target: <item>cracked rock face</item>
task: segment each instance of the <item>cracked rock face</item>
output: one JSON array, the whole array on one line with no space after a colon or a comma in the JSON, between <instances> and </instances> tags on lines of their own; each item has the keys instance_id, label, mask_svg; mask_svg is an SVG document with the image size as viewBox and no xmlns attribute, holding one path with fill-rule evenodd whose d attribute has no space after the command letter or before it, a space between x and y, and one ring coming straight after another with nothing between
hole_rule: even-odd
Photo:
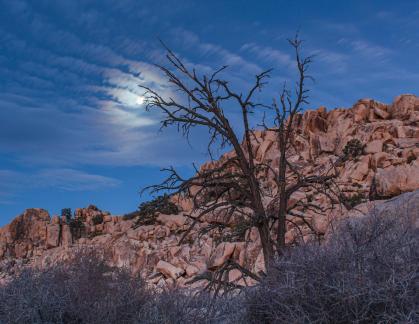
<instances>
[{"instance_id":1,"label":"cracked rock face","mask_svg":"<svg viewBox=\"0 0 419 324\"><path fill-rule=\"evenodd\" d=\"M217 269L229 258L256 273L265 269L259 236L255 228L247 231L242 240L234 242L221 242L218 237L208 233L198 234L203 225L198 223L191 232L187 231L192 221L187 217L192 211L192 201L186 197L172 197L172 201L178 205L179 213L175 215L158 214L153 225L135 226L135 219L127 220L103 211L93 205L77 209L73 221L55 216L51 218L47 211L42 209L28 209L9 224L0 229L0 278L5 278L24 265L47 266L64 259L76 249L88 246L104 250L110 263L122 267L129 267L133 273L140 273L152 283L160 287L166 285L184 285L192 278ZM331 161L336 161L342 154L346 144L356 138L363 146L362 154L339 165L339 177L337 181L342 192L365 212L380 204L379 212L397 211L409 202L410 209L404 211L418 214L419 190L419 98L413 95L401 95L391 104L387 105L368 99L359 100L353 107L347 109L339 108L328 112L324 107L307 111L295 120L299 135L294 142L295 152L290 152L289 160L306 175L319 172ZM259 131L255 133L252 149L258 162L268 163L274 170L279 164L278 149L274 131ZM327 233L331 221L344 215L356 215L355 210L348 211L342 206L329 208L323 215L311 215L309 211L304 211L304 216L318 233ZM298 217L289 215L290 222L301 225L301 232L297 232L292 226L288 227L287 238L290 242L301 233L305 239L310 239L310 233ZM266 188L274 193L277 189L271 172L258 175ZM206 162L200 169L216 168L234 154L230 152L221 157L219 161ZM299 190L292 195L289 204L295 204L312 193ZM320 195L310 197L312 204L325 207L329 203ZM228 277L237 284L244 284L240 274L232 272ZM217 214L205 218L206 224L217 221L223 217ZM234 227L237 220L233 217L228 226ZM268 197L265 202L267 206L272 202ZM201 285L198 281L191 286ZM416 227L419 221L416 214Z\"/></svg>"}]
</instances>

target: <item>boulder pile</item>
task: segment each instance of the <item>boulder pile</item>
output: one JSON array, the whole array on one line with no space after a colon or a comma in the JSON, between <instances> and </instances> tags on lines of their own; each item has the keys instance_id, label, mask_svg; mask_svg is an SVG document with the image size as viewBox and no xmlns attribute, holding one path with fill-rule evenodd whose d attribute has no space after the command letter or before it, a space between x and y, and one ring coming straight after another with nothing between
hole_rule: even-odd
<instances>
[{"instance_id":1,"label":"boulder pile","mask_svg":"<svg viewBox=\"0 0 419 324\"><path fill-rule=\"evenodd\" d=\"M93 205L76 210L73 218L50 216L46 210L35 208L26 210L9 224L0 229L0 277L6 278L21 267L34 265L47 266L70 255L74 250L88 246L103 250L107 253L111 264L121 267L127 267L134 273L139 273L151 283L161 287L168 285L184 286L190 282L193 287L203 284L193 279L219 269L227 260L231 259L255 273L265 270L259 237L255 228L247 230L243 238L237 241L223 241L221 237L201 230L216 219L210 217L190 230L192 206L192 201L184 197L172 197L171 201L177 205L179 213L171 215L158 213L151 224L139 224L136 218L128 219L102 211ZM321 216L310 215L310 211L305 211L307 218L319 234L326 234L333 220L347 214L351 208L358 205L365 209L373 208L375 200L384 201L401 194L419 189L419 98L413 95L403 95L396 98L393 103L388 105L369 99L359 100L351 109L339 108L328 111L323 106L316 110L309 110L299 116L295 122L299 134L293 144L296 149L288 159L305 174L319 173L332 161L337 161L348 147L348 143L357 143L359 154L353 159L343 160L337 167L339 175L336 181L349 203L344 206L332 206ZM256 161L268 163L274 170L279 164L279 155L274 131L255 131L253 146ZM249 278L243 278L240 272L230 271L229 280L240 285L249 284ZM267 172L258 176L268 189L276 190L271 173ZM216 168L233 153L227 153L218 160L203 164L201 169ZM324 197L313 195L311 203L326 207ZM289 204L295 203L310 192L295 192ZM287 240L292 240L296 233L294 228L288 227ZM230 230L236 225L233 220L225 230ZM412 196L417 205L418 191ZM290 219L298 223L299 219L289 215ZM303 234L309 238L308 232L303 227Z\"/></svg>"}]
</instances>

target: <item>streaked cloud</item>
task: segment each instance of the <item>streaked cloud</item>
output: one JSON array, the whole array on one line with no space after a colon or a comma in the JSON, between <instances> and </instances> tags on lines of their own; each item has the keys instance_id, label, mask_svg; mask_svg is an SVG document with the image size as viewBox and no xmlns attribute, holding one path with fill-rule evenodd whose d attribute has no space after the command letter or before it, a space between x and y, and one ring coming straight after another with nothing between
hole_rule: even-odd
<instances>
[{"instance_id":1,"label":"streaked cloud","mask_svg":"<svg viewBox=\"0 0 419 324\"><path fill-rule=\"evenodd\" d=\"M158 38L166 42L183 60L188 67L207 74L224 65L230 65L223 75L237 92L244 92L251 86L255 75L268 68L275 67L269 86L256 95L258 100L269 104L284 82L294 80L293 54L286 42L301 22L301 34L305 42L305 54L316 54L311 72L316 80L312 85L312 106L348 106L365 95L386 102L399 93L417 91L418 67L414 64L419 46L417 33L419 10L406 10L402 3L386 8L358 10L356 5L343 12L339 2L330 5L330 12L325 13L321 6L307 2L297 10L301 16L292 16L293 5L282 7L276 0L262 4L244 5L240 14L228 4L223 4L224 15L219 15L220 6L215 2L182 1L172 6L150 0L56 1L0 0L0 155L0 204L15 202L16 196L25 201L22 193L27 186L39 186L40 191L54 188L68 193L97 188L119 188L117 179L99 174L108 168L116 170L132 167L182 165L205 159L206 130L194 130L191 149L174 128L158 133L160 115L145 111L141 85L151 86L165 96L183 100L169 85L153 63L167 63ZM239 119L232 115L232 124L240 128Z\"/></svg>"},{"instance_id":2,"label":"streaked cloud","mask_svg":"<svg viewBox=\"0 0 419 324\"><path fill-rule=\"evenodd\" d=\"M247 51L251 53L255 57L260 60L264 60L264 61L274 65L275 67L279 66L284 67L288 67L293 64L293 60L290 54L277 49L275 49L269 46L261 46L254 43L245 43L241 48L242 51Z\"/></svg>"},{"instance_id":3,"label":"streaked cloud","mask_svg":"<svg viewBox=\"0 0 419 324\"><path fill-rule=\"evenodd\" d=\"M104 176L90 173L79 170L63 168L57 169L42 169L35 172L7 170L0 170L0 204L10 204L15 203L21 193L35 189L40 190L51 188L62 191L94 191L112 188L120 185L122 183L119 180Z\"/></svg>"},{"instance_id":4,"label":"streaked cloud","mask_svg":"<svg viewBox=\"0 0 419 324\"><path fill-rule=\"evenodd\" d=\"M386 58L393 53L393 50L380 45L374 44L373 42L359 39L353 40L341 39L339 43L342 44L346 44L350 46L352 50L356 52L361 55L365 56L372 59L377 58L381 59Z\"/></svg>"}]
</instances>

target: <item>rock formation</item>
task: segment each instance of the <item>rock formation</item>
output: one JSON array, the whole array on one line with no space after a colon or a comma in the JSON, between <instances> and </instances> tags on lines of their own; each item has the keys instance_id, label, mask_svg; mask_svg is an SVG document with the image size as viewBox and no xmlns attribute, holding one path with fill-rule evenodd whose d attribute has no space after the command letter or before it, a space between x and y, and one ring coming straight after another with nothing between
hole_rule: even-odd
<instances>
[{"instance_id":1,"label":"rock formation","mask_svg":"<svg viewBox=\"0 0 419 324\"><path fill-rule=\"evenodd\" d=\"M172 202L178 205L179 213L175 215L158 214L151 225L138 225L136 218L130 219L111 215L93 206L76 210L74 218L70 220L56 216L52 217L44 209L28 209L9 224L0 229L0 274L4 277L11 274L25 264L47 266L70 255L74 249L87 246L105 250L112 264L122 267L129 267L133 273L140 273L156 286L173 285L184 285L196 276L216 270L229 258L257 273L264 270L263 256L257 231L253 229L247 231L240 241L223 241L220 236L200 232L200 223L188 232L191 220L187 215L191 212L192 202L185 197L172 197ZM307 111L297 119L296 126L300 135L293 144L299 150L289 159L304 173L320 172L330 161L337 161L351 140L356 139L360 144L360 154L354 159L343 160L338 166L339 175L337 182L348 203L343 206L330 206L323 215L310 215L309 211L304 212L318 235L324 235L329 229L329 225L334 219L361 211L366 211L381 202L406 192L413 192L419 188L419 98L413 95L401 95L390 106L366 98L359 101L350 109L338 108L327 112L324 107ZM270 130L257 132L253 143L256 159L270 164L271 168L277 168L279 158L274 133ZM275 190L270 172L259 175L266 187ZM207 162L202 168L215 168L232 153L227 153L217 161ZM230 280L238 284L245 284L241 274L231 271ZM310 196L310 192L305 191L294 194L290 203L295 203L304 197ZM409 196L414 202L413 212L418 213L419 190ZM325 205L324 197L320 195L309 198L313 204ZM289 242L298 234L291 225L287 234ZM309 229L302 226L303 239L310 239ZM295 223L302 224L298 217L289 216ZM210 216L205 222L210 223L217 220ZM234 219L226 232L235 226ZM351 210L356 204L360 207Z\"/></svg>"}]
</instances>

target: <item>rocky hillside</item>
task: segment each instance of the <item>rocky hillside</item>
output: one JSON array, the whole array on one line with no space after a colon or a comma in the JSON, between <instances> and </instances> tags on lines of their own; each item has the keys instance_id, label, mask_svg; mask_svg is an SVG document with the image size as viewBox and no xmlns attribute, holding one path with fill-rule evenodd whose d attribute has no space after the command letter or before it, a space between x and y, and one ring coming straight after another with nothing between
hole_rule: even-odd
<instances>
[{"instance_id":1,"label":"rocky hillside","mask_svg":"<svg viewBox=\"0 0 419 324\"><path fill-rule=\"evenodd\" d=\"M156 213L144 222L144 216L133 214L129 218L111 215L93 206L76 210L74 218L68 219L50 215L44 209L28 209L0 231L0 273L4 278L26 265L48 266L56 261L71 256L74 250L87 246L105 251L111 263L129 268L134 273L140 273L151 282L159 286L174 284L182 286L196 276L216 270L230 257L257 273L263 269L262 253L257 231L253 229L247 231L242 238L234 240L223 240L221 235L200 231L206 224L218 221L216 213L204 219L205 224L198 224L188 232L191 221L192 201L186 197L171 197L171 203L176 205L175 214ZM413 95L401 95L391 104L387 105L368 99L362 99L350 108L339 108L328 111L323 107L305 112L295 121L299 136L293 142L295 150L288 159L304 174L320 174L324 168L339 159L353 139L358 140L358 153L355 159L343 160L337 167L339 175L336 182L346 201L342 206L328 206L323 196L312 193L308 190L296 192L291 198L290 205L305 200L324 209L324 213L320 215L309 210L300 210L309 226L305 226L298 215L289 215L288 242L297 239L309 240L314 235L321 239L330 229L330 224L336 219L360 210L366 210L374 207L374 201L382 201L419 188L419 98ZM279 159L274 131L261 131L256 133L253 145L256 159L270 164L273 169L277 168ZM265 200L268 205L275 195L276 188L271 174L267 173L258 175L272 195ZM245 285L250 279L241 277L241 272L233 270L229 274L230 280ZM203 169L216 167L232 154L228 153L219 160L203 164ZM226 228L227 232L235 228L234 218ZM417 191L410 199L418 202ZM294 225L303 225L301 233Z\"/></svg>"}]
</instances>

